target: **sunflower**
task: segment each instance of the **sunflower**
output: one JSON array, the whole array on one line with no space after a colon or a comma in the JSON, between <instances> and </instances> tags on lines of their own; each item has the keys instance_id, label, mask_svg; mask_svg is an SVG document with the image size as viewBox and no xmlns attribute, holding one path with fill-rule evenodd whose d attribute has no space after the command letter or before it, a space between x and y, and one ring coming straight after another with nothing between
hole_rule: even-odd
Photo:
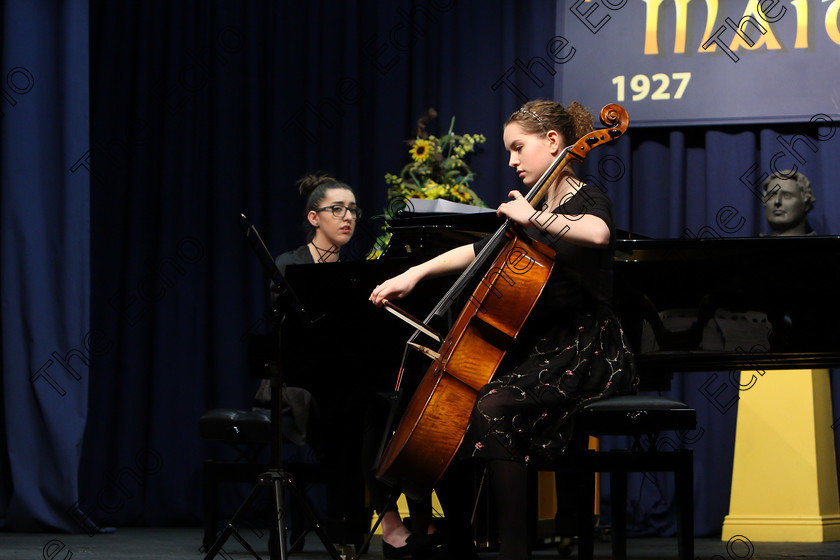
<instances>
[{"instance_id":1,"label":"sunflower","mask_svg":"<svg viewBox=\"0 0 840 560\"><path fill-rule=\"evenodd\" d=\"M418 163L426 161L430 158L433 147L431 141L423 139L415 140L410 150L410 154L413 160Z\"/></svg>"},{"instance_id":2,"label":"sunflower","mask_svg":"<svg viewBox=\"0 0 840 560\"><path fill-rule=\"evenodd\" d=\"M470 169L465 160L476 150L477 145L486 142L486 136L479 134L470 134L458 135L454 133L455 117L451 119L448 131L445 135L440 137L430 134L427 128L428 122L438 114L431 108L418 122L417 137L404 143L408 146L410 160L398 174L385 173L385 181L388 186L387 195L389 200L388 207L382 217L385 219L385 231L379 235L367 258L374 259L379 257L391 238L392 232L387 230L387 222L406 206L410 206L409 199L442 199L482 207L487 206L469 186L475 175Z\"/></svg>"}]
</instances>

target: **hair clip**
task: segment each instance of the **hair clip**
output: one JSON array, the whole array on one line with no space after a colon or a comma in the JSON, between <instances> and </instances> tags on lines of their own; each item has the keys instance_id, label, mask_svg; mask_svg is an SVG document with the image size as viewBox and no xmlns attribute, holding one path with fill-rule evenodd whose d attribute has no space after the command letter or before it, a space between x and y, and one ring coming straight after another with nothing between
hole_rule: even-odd
<instances>
[{"instance_id":1,"label":"hair clip","mask_svg":"<svg viewBox=\"0 0 840 560\"><path fill-rule=\"evenodd\" d=\"M539 123L543 123L544 119L534 112L523 108L519 108L517 112L522 113L534 117Z\"/></svg>"}]
</instances>

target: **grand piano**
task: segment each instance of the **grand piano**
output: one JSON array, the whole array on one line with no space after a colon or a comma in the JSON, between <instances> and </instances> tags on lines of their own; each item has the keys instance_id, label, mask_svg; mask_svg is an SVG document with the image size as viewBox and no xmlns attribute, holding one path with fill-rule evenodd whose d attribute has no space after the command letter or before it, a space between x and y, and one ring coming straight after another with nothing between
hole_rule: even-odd
<instances>
[{"instance_id":1,"label":"grand piano","mask_svg":"<svg viewBox=\"0 0 840 560\"><path fill-rule=\"evenodd\" d=\"M840 317L840 299L834 290L840 287L840 237L688 239L651 239L620 231L615 258L615 305L636 354L643 390L666 390L675 372L840 367L840 349L836 317ZM358 464L358 435L364 430L363 413L374 393L392 391L407 339L414 330L366 300L377 283L450 248L480 239L501 224L493 212L473 214L422 215L408 214L395 217L388 224L394 236L380 260L287 267L286 278L306 308L319 318L312 326L286 324L282 355L288 383L309 388L322 404L326 425L341 426L339 438L350 457L344 464ZM424 283L399 305L416 317L424 317L453 281L445 278ZM358 483L348 485L345 507L353 508L363 496L359 472L346 474ZM444 333L448 325L432 325ZM416 375L421 377L425 368L418 368Z\"/></svg>"},{"instance_id":2,"label":"grand piano","mask_svg":"<svg viewBox=\"0 0 840 560\"><path fill-rule=\"evenodd\" d=\"M615 305L638 359L642 377L652 381L676 372L745 369L775 369L840 367L837 318L840 312L840 236L652 239L619 229L615 257ZM479 239L501 225L494 213L462 215L407 215L391 220L393 237L382 258L389 262L406 261L403 267L432 257L449 248Z\"/></svg>"},{"instance_id":3,"label":"grand piano","mask_svg":"<svg viewBox=\"0 0 840 560\"><path fill-rule=\"evenodd\" d=\"M833 367L840 365L840 347L837 342L840 299L836 291L840 281L840 237L793 237L655 240L651 239L618 239L615 266L617 308L626 331L630 333L642 377L683 371L794 369Z\"/></svg>"}]
</instances>

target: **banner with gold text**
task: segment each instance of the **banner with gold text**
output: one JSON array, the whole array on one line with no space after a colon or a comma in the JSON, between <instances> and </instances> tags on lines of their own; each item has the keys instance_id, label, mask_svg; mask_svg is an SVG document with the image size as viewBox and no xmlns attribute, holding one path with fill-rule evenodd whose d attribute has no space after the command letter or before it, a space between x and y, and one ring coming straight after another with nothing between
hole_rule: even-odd
<instances>
[{"instance_id":1,"label":"banner with gold text","mask_svg":"<svg viewBox=\"0 0 840 560\"><path fill-rule=\"evenodd\" d=\"M570 0L558 2L560 28L552 44L563 46L563 63L554 75L557 98L562 101L579 100L592 110L617 101L627 109L633 126L655 126L824 121L837 121L840 114L840 0ZM524 66L539 70L532 60Z\"/></svg>"}]
</instances>

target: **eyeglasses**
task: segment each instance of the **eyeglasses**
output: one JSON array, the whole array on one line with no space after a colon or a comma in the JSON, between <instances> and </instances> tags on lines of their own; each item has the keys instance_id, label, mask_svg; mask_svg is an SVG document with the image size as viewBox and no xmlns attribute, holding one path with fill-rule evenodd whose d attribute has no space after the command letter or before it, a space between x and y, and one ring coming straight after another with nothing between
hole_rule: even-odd
<instances>
[{"instance_id":1,"label":"eyeglasses","mask_svg":"<svg viewBox=\"0 0 840 560\"><path fill-rule=\"evenodd\" d=\"M344 217L348 211L351 213L353 218L358 219L362 216L362 212L361 208L357 207L347 207L339 205L332 205L316 209L315 211L319 212L328 210L331 211L332 215L337 218L344 218Z\"/></svg>"}]
</instances>

